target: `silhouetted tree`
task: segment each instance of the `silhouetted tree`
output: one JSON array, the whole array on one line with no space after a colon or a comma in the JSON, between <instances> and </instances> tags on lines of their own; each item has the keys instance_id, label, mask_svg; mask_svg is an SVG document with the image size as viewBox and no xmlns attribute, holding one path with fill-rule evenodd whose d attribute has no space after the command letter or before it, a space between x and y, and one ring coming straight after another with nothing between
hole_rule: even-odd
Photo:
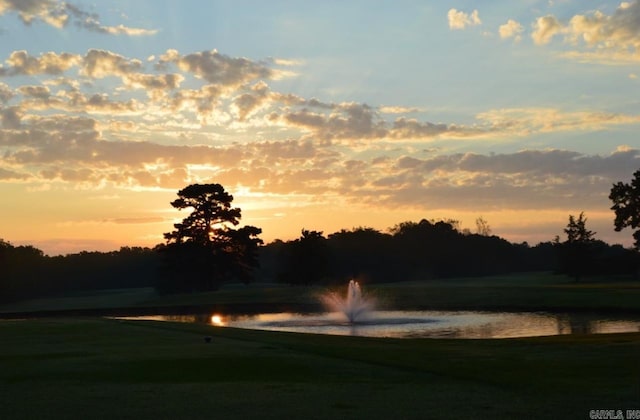
<instances>
[{"instance_id":1,"label":"silhouetted tree","mask_svg":"<svg viewBox=\"0 0 640 420\"><path fill-rule=\"evenodd\" d=\"M235 229L241 217L241 209L231 207L233 196L225 191L221 184L192 184L177 192L179 198L171 202L172 206L180 210L192 207L192 212L180 223L174 224L175 230L164 234L167 244L159 248L165 259L165 274L159 288L161 292L200 290L216 290L221 282L232 279L247 282L251 280L252 270L258 265L257 250L262 241L258 236L261 232L260 228L249 226Z\"/></svg>"},{"instance_id":2,"label":"silhouetted tree","mask_svg":"<svg viewBox=\"0 0 640 420\"><path fill-rule=\"evenodd\" d=\"M586 229L586 219L582 211L577 219L572 215L569 216L569 221L564 231L567 236L566 240L560 244L561 261L562 271L574 277L577 281L585 274L589 272L594 254L595 232Z\"/></svg>"},{"instance_id":3,"label":"silhouetted tree","mask_svg":"<svg viewBox=\"0 0 640 420\"><path fill-rule=\"evenodd\" d=\"M9 242L0 239L0 301L8 301L29 296L30 293L37 294L41 286L45 286L39 283L43 275L43 271L44 255L42 251L32 246L14 246Z\"/></svg>"},{"instance_id":4,"label":"silhouetted tree","mask_svg":"<svg viewBox=\"0 0 640 420\"><path fill-rule=\"evenodd\" d=\"M149 248L133 247L123 247L119 250L106 252L86 251L62 256L48 257L46 264L48 268L45 284L51 293L62 293L71 291L143 287L155 286L160 260L158 253Z\"/></svg>"},{"instance_id":5,"label":"silhouetted tree","mask_svg":"<svg viewBox=\"0 0 640 420\"><path fill-rule=\"evenodd\" d=\"M491 232L492 232L491 228L488 222L482 217L478 217L475 221L476 227L476 232L478 235L485 236L491 236Z\"/></svg>"},{"instance_id":6,"label":"silhouetted tree","mask_svg":"<svg viewBox=\"0 0 640 420\"><path fill-rule=\"evenodd\" d=\"M329 251L326 238L323 235L323 231L313 231L302 229L300 238L290 243L281 256L282 263L281 265L282 269L279 275L280 281L294 285L319 283L323 279L327 273L329 262Z\"/></svg>"},{"instance_id":7,"label":"silhouetted tree","mask_svg":"<svg viewBox=\"0 0 640 420\"><path fill-rule=\"evenodd\" d=\"M629 184L618 182L612 186L609 197L614 202L611 208L615 213L615 218L614 223L616 231L620 231L626 227L630 227L636 231L633 234L635 241L634 245L637 250L640 250L640 230L635 230L640 227L640 169L633 173L633 178Z\"/></svg>"},{"instance_id":8,"label":"silhouetted tree","mask_svg":"<svg viewBox=\"0 0 640 420\"><path fill-rule=\"evenodd\" d=\"M459 262L461 257L460 253L456 246L459 240L464 235L456 229L459 224L456 220L438 220L440 221L422 219L418 222L403 222L393 227L390 231L393 236L393 245L391 250L397 259L398 279L408 278L425 279L436 277L450 276L460 266Z\"/></svg>"},{"instance_id":9,"label":"silhouetted tree","mask_svg":"<svg viewBox=\"0 0 640 420\"><path fill-rule=\"evenodd\" d=\"M370 282L377 281L390 281L397 275L398 269L392 247L392 236L369 227L358 227L351 230L343 230L328 235L328 243L331 261L330 266L332 277L343 284L348 279L356 278L360 281Z\"/></svg>"},{"instance_id":10,"label":"silhouetted tree","mask_svg":"<svg viewBox=\"0 0 640 420\"><path fill-rule=\"evenodd\" d=\"M580 212L577 221L573 215L569 215L569 222L567 226L564 231L567 236L566 242L568 243L587 244L593 242L594 238L595 232L591 231L586 228L586 222L587 220L584 216L584 212Z\"/></svg>"}]
</instances>

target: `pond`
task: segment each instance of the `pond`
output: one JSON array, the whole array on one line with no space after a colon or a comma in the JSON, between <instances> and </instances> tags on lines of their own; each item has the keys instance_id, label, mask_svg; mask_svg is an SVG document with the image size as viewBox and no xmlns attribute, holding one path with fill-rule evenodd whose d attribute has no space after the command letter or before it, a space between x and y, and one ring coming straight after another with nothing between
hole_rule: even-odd
<instances>
[{"instance_id":1,"label":"pond","mask_svg":"<svg viewBox=\"0 0 640 420\"><path fill-rule=\"evenodd\" d=\"M469 339L492 338L507 338L575 334L589 334L631 332L640 332L640 316L630 317L616 317L593 314L566 314L511 312L445 311L373 311L366 317L355 322L348 322L341 313L336 312L300 314L296 313L267 313L252 315L198 314L184 315L163 315L128 317L117 317L121 319L154 320L207 323L219 327L231 327L275 331L377 337L410 338L464 338Z\"/></svg>"}]
</instances>

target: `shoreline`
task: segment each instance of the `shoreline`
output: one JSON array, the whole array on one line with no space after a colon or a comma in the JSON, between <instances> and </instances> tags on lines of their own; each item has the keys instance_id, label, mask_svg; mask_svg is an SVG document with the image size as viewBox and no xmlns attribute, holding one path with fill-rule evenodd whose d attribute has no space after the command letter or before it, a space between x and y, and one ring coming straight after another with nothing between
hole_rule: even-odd
<instances>
[{"instance_id":1,"label":"shoreline","mask_svg":"<svg viewBox=\"0 0 640 420\"><path fill-rule=\"evenodd\" d=\"M171 315L186 315L191 314L222 313L232 315L253 315L263 313L282 313L286 312L299 313L317 313L326 312L322 304L304 303L226 303L214 304L151 306L137 306L102 308L82 308L5 312L0 312L0 320L49 318L64 317L97 317L120 316ZM577 307L543 306L535 308L522 305L426 305L417 307L403 308L403 310L430 311L469 311L502 313L506 312L568 314L588 314L626 316L640 316L640 309L613 307ZM391 308L379 308L383 310L391 310Z\"/></svg>"}]
</instances>

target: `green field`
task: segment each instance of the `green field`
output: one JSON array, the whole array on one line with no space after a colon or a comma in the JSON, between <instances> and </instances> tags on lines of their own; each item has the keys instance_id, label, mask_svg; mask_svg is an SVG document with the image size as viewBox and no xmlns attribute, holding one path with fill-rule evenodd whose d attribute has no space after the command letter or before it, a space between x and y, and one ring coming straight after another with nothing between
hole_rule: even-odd
<instances>
[{"instance_id":1,"label":"green field","mask_svg":"<svg viewBox=\"0 0 640 420\"><path fill-rule=\"evenodd\" d=\"M237 418L241 419L284 418L395 418L399 419L448 418L588 418L589 409L640 407L640 333L505 340L402 340L260 332L193 324L180 324L145 321L124 321L92 318L56 319L0 322L0 418ZM203 338L213 336L210 344Z\"/></svg>"},{"instance_id":2,"label":"green field","mask_svg":"<svg viewBox=\"0 0 640 420\"><path fill-rule=\"evenodd\" d=\"M389 309L440 309L546 311L581 311L628 313L640 313L640 281L629 279L592 279L578 283L568 277L544 273L531 273L514 275L477 278L461 278L365 285L363 290L377 299L379 306ZM308 306L318 305L318 295L326 291L327 287L294 287L276 284L257 283L248 285L228 285L215 292L158 296L152 288L90 291L69 296L34 299L0 306L0 313L19 312L57 311L87 309L130 308L134 307L153 308L225 306L233 309L234 305L253 305L257 307L273 305Z\"/></svg>"},{"instance_id":3,"label":"green field","mask_svg":"<svg viewBox=\"0 0 640 420\"><path fill-rule=\"evenodd\" d=\"M531 418L588 418L591 409L640 409L640 333L585 335L493 340L382 339L252 331L204 325L65 316L0 321L0 419L89 418L93 419L160 418L318 419ZM566 277L538 274L364 286L381 306L396 309L430 309L549 310L640 313L640 283L631 280L574 282ZM258 284L245 287L231 285L215 292L189 295L159 296L151 289L128 289L81 293L75 295L18 302L0 307L0 312L29 312L37 318L39 311L96 310L119 308L161 308L283 304L308 305L317 302L317 295L327 289Z\"/></svg>"},{"instance_id":4,"label":"green field","mask_svg":"<svg viewBox=\"0 0 640 420\"><path fill-rule=\"evenodd\" d=\"M406 282L381 285L375 289L391 307L404 306L420 309L456 309L481 310L560 311L564 312L579 311L640 313L640 281L631 278L611 279L590 279L586 281L577 282L567 276L544 273L533 273L479 278L466 278L446 279L423 282Z\"/></svg>"}]
</instances>

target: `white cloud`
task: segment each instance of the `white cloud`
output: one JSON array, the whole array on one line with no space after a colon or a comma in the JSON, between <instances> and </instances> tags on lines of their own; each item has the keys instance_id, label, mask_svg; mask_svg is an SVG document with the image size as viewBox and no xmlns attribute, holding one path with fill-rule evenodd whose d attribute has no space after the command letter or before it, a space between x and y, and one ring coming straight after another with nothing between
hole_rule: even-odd
<instances>
[{"instance_id":1,"label":"white cloud","mask_svg":"<svg viewBox=\"0 0 640 420\"><path fill-rule=\"evenodd\" d=\"M13 91L12 90L7 84L3 83L0 82L0 102L3 103L7 103L14 95Z\"/></svg>"},{"instance_id":2,"label":"white cloud","mask_svg":"<svg viewBox=\"0 0 640 420\"><path fill-rule=\"evenodd\" d=\"M179 74L163 74L159 75L136 73L131 73L129 74L125 74L122 79L125 86L130 89L142 89L146 90L149 97L158 100L166 96L168 92L178 89L185 78Z\"/></svg>"},{"instance_id":3,"label":"white cloud","mask_svg":"<svg viewBox=\"0 0 640 420\"><path fill-rule=\"evenodd\" d=\"M566 22L562 22L552 15L538 18L534 25L533 39L536 44L540 45L549 44L555 35L562 35L565 42L573 46L574 50L564 53L565 57L582 61L610 63L614 62L635 62L640 61L640 2L636 0L632 2L622 2L612 15L608 15L598 10L584 14L577 14L573 16Z\"/></svg>"},{"instance_id":4,"label":"white cloud","mask_svg":"<svg viewBox=\"0 0 640 420\"><path fill-rule=\"evenodd\" d=\"M70 23L79 28L94 32L113 35L121 35L136 36L151 35L156 34L158 30L127 27L121 24L116 26L103 25L100 21L99 14L88 12L80 7L63 1L49 0L0 0L0 15L10 12L16 13L23 23L28 26L36 21L40 21L59 29L66 27Z\"/></svg>"},{"instance_id":5,"label":"white cloud","mask_svg":"<svg viewBox=\"0 0 640 420\"><path fill-rule=\"evenodd\" d=\"M139 72L142 68L142 62L137 59L129 59L121 55L108 51L104 50L90 49L83 58L81 74L94 78L102 78L110 76L125 76L130 73Z\"/></svg>"},{"instance_id":6,"label":"white cloud","mask_svg":"<svg viewBox=\"0 0 640 420\"><path fill-rule=\"evenodd\" d=\"M409 113L418 112L419 110L420 109L410 107L398 106L381 106L379 109L380 112L384 114L405 114Z\"/></svg>"},{"instance_id":7,"label":"white cloud","mask_svg":"<svg viewBox=\"0 0 640 420\"><path fill-rule=\"evenodd\" d=\"M285 113L279 119L288 125L302 128L311 132L313 137L324 140L341 139L359 139L382 138L388 134L384 122L373 108L365 104L346 103L334 107L330 112L313 112L305 108Z\"/></svg>"},{"instance_id":8,"label":"white cloud","mask_svg":"<svg viewBox=\"0 0 640 420\"><path fill-rule=\"evenodd\" d=\"M448 19L449 28L453 30L459 30L464 29L468 26L474 26L479 25L482 23L479 17L479 14L477 10L475 10L470 14L458 10L454 8L449 10L447 15Z\"/></svg>"},{"instance_id":9,"label":"white cloud","mask_svg":"<svg viewBox=\"0 0 640 420\"><path fill-rule=\"evenodd\" d=\"M204 51L180 56L178 52L174 50L169 50L161 58L161 63L175 62L180 70L194 74L197 77L214 84L235 86L264 78L269 78L274 75L273 71L268 67L264 65L250 60L246 58L231 57L227 55L221 54L216 50Z\"/></svg>"},{"instance_id":10,"label":"white cloud","mask_svg":"<svg viewBox=\"0 0 640 420\"><path fill-rule=\"evenodd\" d=\"M75 54L63 53L58 54L53 52L44 53L37 57L31 56L27 51L13 51L5 62L7 66L0 66L0 76L33 75L42 74L59 75L81 62L81 57Z\"/></svg>"},{"instance_id":11,"label":"white cloud","mask_svg":"<svg viewBox=\"0 0 640 420\"><path fill-rule=\"evenodd\" d=\"M554 108L512 108L491 110L480 113L475 117L487 125L495 135L518 135L522 136L534 133L544 133L579 130L584 131L594 131L609 126L640 123L640 115L623 114L592 111L565 111Z\"/></svg>"},{"instance_id":12,"label":"white cloud","mask_svg":"<svg viewBox=\"0 0 640 420\"><path fill-rule=\"evenodd\" d=\"M514 38L514 42L518 42L522 39L521 35L524 30L523 26L518 22L514 20L510 19L507 22L499 27L499 34L502 39Z\"/></svg>"},{"instance_id":13,"label":"white cloud","mask_svg":"<svg viewBox=\"0 0 640 420\"><path fill-rule=\"evenodd\" d=\"M538 18L533 25L533 29L532 38L537 45L543 45L549 43L553 37L557 34L561 33L563 29L562 25L556 17L551 15L546 16Z\"/></svg>"},{"instance_id":14,"label":"white cloud","mask_svg":"<svg viewBox=\"0 0 640 420\"><path fill-rule=\"evenodd\" d=\"M496 209L520 209L571 208L577 201L583 206L601 206L606 202L611 183L633 172L640 162L640 150L617 151L607 156L589 155L563 150L526 150L515 153L490 155L467 153L437 156L427 159L419 159L409 156L401 157L385 176L380 176L372 182L377 192L389 206L427 206L431 208L452 208L473 210ZM366 200L374 200L371 195Z\"/></svg>"},{"instance_id":15,"label":"white cloud","mask_svg":"<svg viewBox=\"0 0 640 420\"><path fill-rule=\"evenodd\" d=\"M602 129L607 126L640 123L639 115L541 108L492 109L477 114L475 123L426 121L415 108L398 106L375 106L354 102L334 103L271 90L266 81L273 73L266 62L227 56L214 50L184 55L171 49L151 63L104 50L90 50L84 55L48 53L35 57L25 52L13 52L2 71L9 82L21 83L21 79L8 76L35 75L29 83L15 87L0 83L0 149L1 182L59 183L88 188L111 186L119 188L177 188L187 183L214 181L263 193L344 197L348 201L364 204L378 202L427 208L432 203L446 204L448 195L459 192L478 199L479 205L491 206L491 199L508 206L549 204L576 189L589 201L598 197L597 189L638 162L639 151L627 148L607 157L589 156L567 151L526 151L502 155L464 154L440 154L439 149L429 149L430 158L423 159L429 141L514 140L537 133ZM504 204L503 194L511 194L526 204ZM511 25L510 38L519 34L516 25Z\"/></svg>"},{"instance_id":16,"label":"white cloud","mask_svg":"<svg viewBox=\"0 0 640 420\"><path fill-rule=\"evenodd\" d=\"M268 101L269 91L267 84L261 81L251 87L250 92L244 93L234 98L232 106L233 110L237 115L239 120L243 121L254 112L262 106Z\"/></svg>"},{"instance_id":17,"label":"white cloud","mask_svg":"<svg viewBox=\"0 0 640 420\"><path fill-rule=\"evenodd\" d=\"M69 16L64 12L64 3L51 0L33 0L29 1L13 0L0 0L0 15L10 12L16 12L25 25L31 25L35 20L39 20L57 28L61 28L67 24Z\"/></svg>"},{"instance_id":18,"label":"white cloud","mask_svg":"<svg viewBox=\"0 0 640 420\"><path fill-rule=\"evenodd\" d=\"M0 119L1 127L6 130L18 130L21 126L21 121L23 114L19 107L15 106L0 108ZM0 136L2 133L0 130Z\"/></svg>"}]
</instances>

